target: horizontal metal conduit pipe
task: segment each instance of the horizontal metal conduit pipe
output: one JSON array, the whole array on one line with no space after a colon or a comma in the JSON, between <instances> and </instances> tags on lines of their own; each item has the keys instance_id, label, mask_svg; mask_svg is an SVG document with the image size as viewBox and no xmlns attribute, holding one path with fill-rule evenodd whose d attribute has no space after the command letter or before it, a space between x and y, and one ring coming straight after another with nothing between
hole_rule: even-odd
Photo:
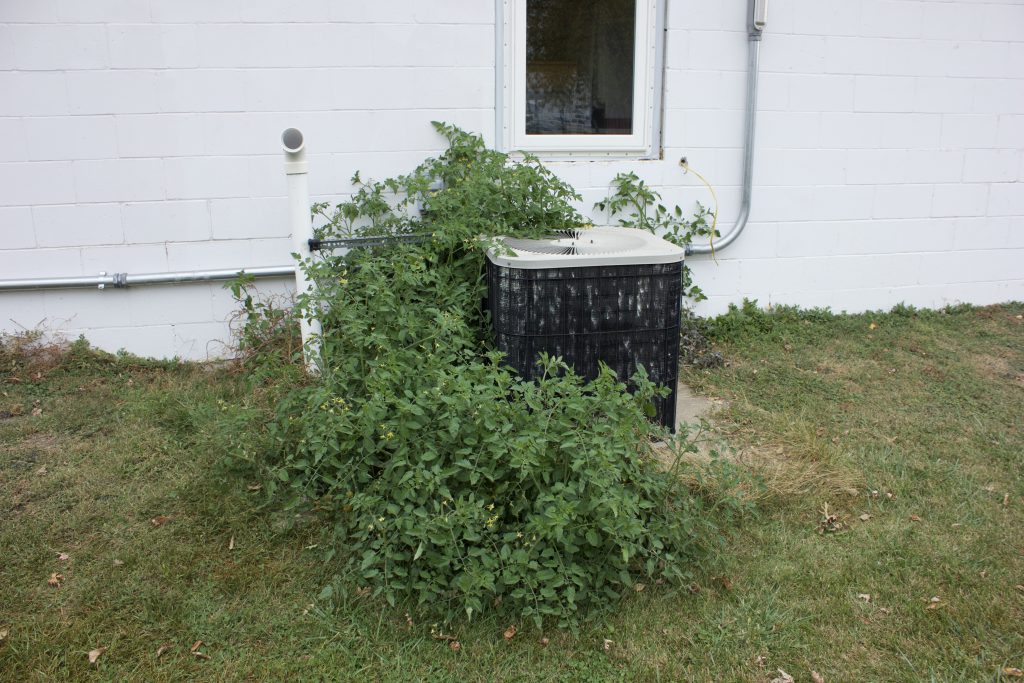
<instances>
[{"instance_id":1,"label":"horizontal metal conduit pipe","mask_svg":"<svg viewBox=\"0 0 1024 683\"><path fill-rule=\"evenodd\" d=\"M229 280L243 273L258 278L286 277L295 275L295 265L279 266L139 274L101 272L94 276L55 277L0 280L0 291L79 288L93 287L102 290L109 286L115 289L141 285L152 285ZM418 235L405 235L392 238L373 237L309 240L311 250L326 251L340 249L357 249L384 246L393 242L416 242L425 240L428 236Z\"/></svg>"},{"instance_id":2,"label":"horizontal metal conduit pipe","mask_svg":"<svg viewBox=\"0 0 1024 683\"><path fill-rule=\"evenodd\" d=\"M0 291L54 289L94 287L101 290L109 286L113 288L124 288L137 285L150 285L218 281L233 279L243 273L258 278L294 276L295 265L251 268L241 268L140 274L118 273L108 274L104 272L94 276L58 277L0 280Z\"/></svg>"}]
</instances>

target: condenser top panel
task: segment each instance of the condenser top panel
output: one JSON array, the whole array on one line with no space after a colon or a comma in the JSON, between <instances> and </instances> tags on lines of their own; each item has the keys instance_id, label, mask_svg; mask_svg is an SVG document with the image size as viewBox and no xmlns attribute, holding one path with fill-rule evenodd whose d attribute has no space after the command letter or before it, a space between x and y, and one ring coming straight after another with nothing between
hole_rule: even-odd
<instances>
[{"instance_id":1,"label":"condenser top panel","mask_svg":"<svg viewBox=\"0 0 1024 683\"><path fill-rule=\"evenodd\" d=\"M685 250L680 247L644 230L618 227L592 227L562 231L547 239L524 239L507 237L499 238L512 253L492 248L486 253L491 262L500 266L527 269L562 268L646 264L679 262L684 260Z\"/></svg>"}]
</instances>

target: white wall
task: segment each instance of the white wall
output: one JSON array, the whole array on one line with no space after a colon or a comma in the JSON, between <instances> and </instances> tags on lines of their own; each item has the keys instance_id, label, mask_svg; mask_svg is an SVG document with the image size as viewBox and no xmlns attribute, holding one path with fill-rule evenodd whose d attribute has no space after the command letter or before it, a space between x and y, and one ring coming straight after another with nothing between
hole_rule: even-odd
<instances>
[{"instance_id":1,"label":"white wall","mask_svg":"<svg viewBox=\"0 0 1024 683\"><path fill-rule=\"evenodd\" d=\"M380 0L373 2L254 0L6 0L0 3L0 278L10 278L286 264L290 252L278 135L286 126L302 127L308 141L314 198L333 199L347 191L353 170L379 178L407 170L441 146L428 121L445 119L494 139L495 13L492 0ZM862 311L904 301L921 306L1024 299L1024 191L1021 184L1024 128L1024 3L965 0L772 0L763 48L754 208L746 233L715 262L692 259L698 281L711 297L701 310L714 313L743 298ZM681 155L717 185L724 227L730 225L738 207L746 49L744 1L668 0L664 130L665 161L556 162L552 165L583 192L586 209L605 194L615 172L632 169L660 188L668 200L688 207L707 193L676 166ZM103 348L198 358L221 351L232 303L219 284L125 290L0 293L0 329L41 326L87 336Z\"/></svg>"}]
</instances>

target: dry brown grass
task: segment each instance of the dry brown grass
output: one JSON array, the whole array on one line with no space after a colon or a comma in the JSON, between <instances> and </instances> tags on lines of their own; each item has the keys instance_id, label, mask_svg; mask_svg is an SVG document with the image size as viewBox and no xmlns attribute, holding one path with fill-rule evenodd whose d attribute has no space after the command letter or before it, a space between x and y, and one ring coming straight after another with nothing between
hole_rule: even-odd
<instances>
[{"instance_id":1,"label":"dry brown grass","mask_svg":"<svg viewBox=\"0 0 1024 683\"><path fill-rule=\"evenodd\" d=\"M6 376L6 380L13 383L18 383L27 379L38 381L61 363L71 345L60 336L48 333L40 329L35 329L13 334L0 334L0 376Z\"/></svg>"},{"instance_id":2,"label":"dry brown grass","mask_svg":"<svg viewBox=\"0 0 1024 683\"><path fill-rule=\"evenodd\" d=\"M746 497L760 503L784 502L811 492L819 494L844 494L864 487L862 477L848 468L836 464L832 456L837 444L822 440L823 435L799 430L799 425L791 425L789 444L759 442L728 419L728 403L717 399L717 407L701 425L691 433L696 452L676 452L664 444L656 444L653 455L668 469L679 459L686 467L681 468L681 475L693 485L703 485L714 477L705 478L700 476L716 458L736 466L750 478L744 486Z\"/></svg>"}]
</instances>

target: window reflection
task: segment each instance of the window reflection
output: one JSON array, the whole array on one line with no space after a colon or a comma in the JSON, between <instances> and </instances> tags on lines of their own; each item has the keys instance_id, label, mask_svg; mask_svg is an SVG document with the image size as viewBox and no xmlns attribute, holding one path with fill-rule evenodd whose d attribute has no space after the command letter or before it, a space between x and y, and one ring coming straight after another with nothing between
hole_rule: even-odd
<instances>
[{"instance_id":1,"label":"window reflection","mask_svg":"<svg viewBox=\"0 0 1024 683\"><path fill-rule=\"evenodd\" d=\"M526 133L539 135L590 134L627 135L633 133L633 93L635 26L635 0L527 0L526 58Z\"/></svg>"}]
</instances>

